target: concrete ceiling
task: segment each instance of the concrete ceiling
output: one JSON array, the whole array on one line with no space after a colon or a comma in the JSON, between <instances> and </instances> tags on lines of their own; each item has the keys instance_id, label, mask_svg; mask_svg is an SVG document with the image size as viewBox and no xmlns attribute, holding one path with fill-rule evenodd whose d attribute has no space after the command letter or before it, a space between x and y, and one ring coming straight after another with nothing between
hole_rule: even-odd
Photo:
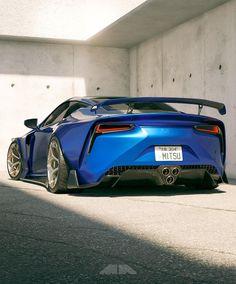
<instances>
[{"instance_id":1,"label":"concrete ceiling","mask_svg":"<svg viewBox=\"0 0 236 284\"><path fill-rule=\"evenodd\" d=\"M13 38L21 40L56 41L58 40L65 41L85 41L110 25L146 1L147 0L71 0L0 0L0 38Z\"/></svg>"},{"instance_id":2,"label":"concrete ceiling","mask_svg":"<svg viewBox=\"0 0 236 284\"><path fill-rule=\"evenodd\" d=\"M161 33L182 23L222 4L229 1L227 0L149 0L132 11L105 29L94 36L87 41L88 44L116 47L121 47L128 48Z\"/></svg>"},{"instance_id":3,"label":"concrete ceiling","mask_svg":"<svg viewBox=\"0 0 236 284\"><path fill-rule=\"evenodd\" d=\"M111 1L103 0L85 0L46 0L30 1L32 0L24 0L20 1L16 0L0 0L0 39L5 39L21 41L31 41L59 43L83 44L90 45L129 48L135 45L202 14L207 11L231 0L113 0ZM67 10L64 8L70 6Z\"/></svg>"}]
</instances>

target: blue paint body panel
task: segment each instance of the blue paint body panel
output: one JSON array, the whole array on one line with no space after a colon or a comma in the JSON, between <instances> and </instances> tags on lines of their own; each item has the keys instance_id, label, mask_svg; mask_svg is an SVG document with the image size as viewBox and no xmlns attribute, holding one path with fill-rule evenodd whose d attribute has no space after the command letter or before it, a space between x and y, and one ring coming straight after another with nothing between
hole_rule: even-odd
<instances>
[{"instance_id":1,"label":"blue paint body panel","mask_svg":"<svg viewBox=\"0 0 236 284\"><path fill-rule=\"evenodd\" d=\"M69 116L52 127L40 127L31 131L21 138L17 138L21 151L24 163L24 168L23 177L43 176L46 175L47 154L49 142L52 136L56 136L59 140L62 151L69 169L76 171L78 180L81 185L95 184L101 181L108 170L113 167L118 166L130 166L183 165L211 165L216 168L219 176L223 176L225 168L225 146L222 150L222 142L225 145L225 130L223 122L214 118L177 112L161 112L163 113L130 114L110 115L112 116L93 115L84 119L77 119L73 116ZM155 161L155 146L182 146L183 154L183 161L173 162L168 161L162 162ZM131 130L104 134L94 136L94 126L102 123L108 123L131 124L134 126ZM222 141L219 139L219 136L201 132L195 130L193 126L206 124L218 125L222 131ZM92 100L86 100L87 104L92 106L96 103Z\"/></svg>"}]
</instances>

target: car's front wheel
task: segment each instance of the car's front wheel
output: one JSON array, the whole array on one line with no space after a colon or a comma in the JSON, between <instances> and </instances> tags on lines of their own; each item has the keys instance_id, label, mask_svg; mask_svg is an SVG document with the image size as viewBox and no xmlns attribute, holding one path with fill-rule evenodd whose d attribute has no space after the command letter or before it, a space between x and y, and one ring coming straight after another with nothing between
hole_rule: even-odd
<instances>
[{"instance_id":1,"label":"car's front wheel","mask_svg":"<svg viewBox=\"0 0 236 284\"><path fill-rule=\"evenodd\" d=\"M17 180L21 177L22 169L23 171L23 166L22 159L18 143L15 141L13 141L10 145L8 150L7 157L7 167L8 173L11 178L12 179Z\"/></svg>"},{"instance_id":2,"label":"car's front wheel","mask_svg":"<svg viewBox=\"0 0 236 284\"><path fill-rule=\"evenodd\" d=\"M58 139L55 137L53 137L50 142L49 145L47 163L48 188L49 191L53 193L60 193L65 192L67 191L68 169L67 165L62 152Z\"/></svg>"}]
</instances>

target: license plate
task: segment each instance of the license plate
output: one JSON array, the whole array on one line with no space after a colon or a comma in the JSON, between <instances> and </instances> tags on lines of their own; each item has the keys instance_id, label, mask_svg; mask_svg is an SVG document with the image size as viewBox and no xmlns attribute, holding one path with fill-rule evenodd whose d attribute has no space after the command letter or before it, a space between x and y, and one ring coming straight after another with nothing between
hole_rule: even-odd
<instances>
[{"instance_id":1,"label":"license plate","mask_svg":"<svg viewBox=\"0 0 236 284\"><path fill-rule=\"evenodd\" d=\"M182 146L155 146L155 160L158 161L183 161Z\"/></svg>"}]
</instances>

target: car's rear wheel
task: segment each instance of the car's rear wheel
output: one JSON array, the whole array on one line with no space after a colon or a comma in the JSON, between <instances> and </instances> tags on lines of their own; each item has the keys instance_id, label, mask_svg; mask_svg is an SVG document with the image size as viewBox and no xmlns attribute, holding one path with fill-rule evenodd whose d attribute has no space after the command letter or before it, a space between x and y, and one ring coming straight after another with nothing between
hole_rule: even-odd
<instances>
[{"instance_id":1,"label":"car's rear wheel","mask_svg":"<svg viewBox=\"0 0 236 284\"><path fill-rule=\"evenodd\" d=\"M10 145L8 150L7 157L7 167L8 173L11 178L12 179L17 180L21 177L22 169L23 171L23 166L22 159L18 143L15 141L13 141Z\"/></svg>"},{"instance_id":2,"label":"car's rear wheel","mask_svg":"<svg viewBox=\"0 0 236 284\"><path fill-rule=\"evenodd\" d=\"M48 186L48 190L53 193L62 193L67 191L68 169L67 165L62 152L58 139L55 137L53 137L50 142L49 144L48 155L47 164Z\"/></svg>"},{"instance_id":3,"label":"car's rear wheel","mask_svg":"<svg viewBox=\"0 0 236 284\"><path fill-rule=\"evenodd\" d=\"M226 172L224 171L222 178L223 182L227 184L229 183L228 180Z\"/></svg>"}]
</instances>

